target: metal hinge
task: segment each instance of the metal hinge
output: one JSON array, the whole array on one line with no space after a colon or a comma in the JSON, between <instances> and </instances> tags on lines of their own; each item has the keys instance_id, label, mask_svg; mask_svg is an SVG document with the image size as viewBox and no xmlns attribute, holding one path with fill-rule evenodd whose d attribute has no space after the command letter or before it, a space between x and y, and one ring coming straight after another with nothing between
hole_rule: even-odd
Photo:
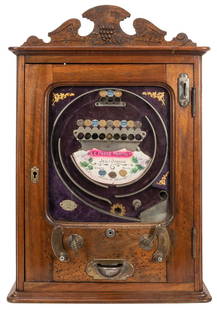
<instances>
[{"instance_id":1,"label":"metal hinge","mask_svg":"<svg viewBox=\"0 0 217 310\"><path fill-rule=\"evenodd\" d=\"M196 229L194 226L192 229L192 256L194 260L196 257L196 233L197 235Z\"/></svg>"},{"instance_id":2,"label":"metal hinge","mask_svg":"<svg viewBox=\"0 0 217 310\"><path fill-rule=\"evenodd\" d=\"M195 117L196 115L196 88L194 87L192 87L191 94L191 105L192 117Z\"/></svg>"}]
</instances>

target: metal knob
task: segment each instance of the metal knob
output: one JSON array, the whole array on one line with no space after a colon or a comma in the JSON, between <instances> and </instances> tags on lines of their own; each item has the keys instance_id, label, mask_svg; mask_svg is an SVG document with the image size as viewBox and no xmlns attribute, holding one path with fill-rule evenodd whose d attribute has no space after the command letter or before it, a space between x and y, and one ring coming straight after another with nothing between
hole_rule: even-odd
<instances>
[{"instance_id":1,"label":"metal knob","mask_svg":"<svg viewBox=\"0 0 217 310\"><path fill-rule=\"evenodd\" d=\"M83 246L84 242L83 237L77 234L73 234L69 236L68 242L69 246L73 251L77 251Z\"/></svg>"}]
</instances>

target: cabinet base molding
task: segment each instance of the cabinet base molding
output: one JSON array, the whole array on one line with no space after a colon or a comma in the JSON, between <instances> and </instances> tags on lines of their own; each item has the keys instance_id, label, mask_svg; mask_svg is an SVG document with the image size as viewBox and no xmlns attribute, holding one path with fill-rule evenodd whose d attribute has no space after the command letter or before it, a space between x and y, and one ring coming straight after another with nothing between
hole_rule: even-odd
<instances>
[{"instance_id":1,"label":"cabinet base molding","mask_svg":"<svg viewBox=\"0 0 217 310\"><path fill-rule=\"evenodd\" d=\"M211 301L211 296L205 285L203 284L203 291L198 291L188 290L192 287L193 283L184 283L176 284L171 283L159 285L155 283L152 285L138 283L126 285L126 283L115 284L97 283L90 289L89 283L63 284L64 283L51 284L39 282L37 283L26 283L26 291L17 291L15 283L8 296L8 301L14 303L95 303L188 303L207 302ZM68 291L64 291L62 290L68 286ZM71 290L73 287L77 287L77 290ZM132 286L135 286L135 291L132 291ZM109 289L112 285L113 290ZM85 289L86 286L86 291L81 289Z\"/></svg>"}]
</instances>

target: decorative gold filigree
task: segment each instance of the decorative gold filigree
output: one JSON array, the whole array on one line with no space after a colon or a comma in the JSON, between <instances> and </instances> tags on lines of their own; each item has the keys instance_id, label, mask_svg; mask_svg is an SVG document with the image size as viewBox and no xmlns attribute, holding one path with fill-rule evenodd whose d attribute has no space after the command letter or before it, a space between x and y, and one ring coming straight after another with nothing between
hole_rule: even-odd
<instances>
[{"instance_id":1,"label":"decorative gold filigree","mask_svg":"<svg viewBox=\"0 0 217 310\"><path fill-rule=\"evenodd\" d=\"M124 216L126 213L126 209L124 205L120 204L116 203L118 204L113 204L110 210L111 213L117 215Z\"/></svg>"},{"instance_id":2,"label":"decorative gold filigree","mask_svg":"<svg viewBox=\"0 0 217 310\"><path fill-rule=\"evenodd\" d=\"M169 171L165 173L162 177L156 184L161 185L166 185L168 174L169 176Z\"/></svg>"},{"instance_id":3,"label":"decorative gold filigree","mask_svg":"<svg viewBox=\"0 0 217 310\"><path fill-rule=\"evenodd\" d=\"M163 105L167 104L165 102L165 94L164 92L160 92L152 91L154 92L149 91L149 92L144 91L142 94L146 96L148 96L152 98L156 99L162 103L162 105Z\"/></svg>"},{"instance_id":4,"label":"decorative gold filigree","mask_svg":"<svg viewBox=\"0 0 217 310\"><path fill-rule=\"evenodd\" d=\"M67 98L68 97L75 96L75 94L73 93L53 93L52 104L53 105L61 100L63 100Z\"/></svg>"}]
</instances>

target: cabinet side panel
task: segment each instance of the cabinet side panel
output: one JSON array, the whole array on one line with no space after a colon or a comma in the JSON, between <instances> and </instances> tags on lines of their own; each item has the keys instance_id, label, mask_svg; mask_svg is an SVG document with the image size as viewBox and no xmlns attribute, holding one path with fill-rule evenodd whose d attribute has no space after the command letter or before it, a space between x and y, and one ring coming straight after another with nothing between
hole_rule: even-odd
<instances>
[{"instance_id":1,"label":"cabinet side panel","mask_svg":"<svg viewBox=\"0 0 217 310\"><path fill-rule=\"evenodd\" d=\"M24 240L25 236L24 225L24 196L25 191L24 184L24 150L25 140L24 134L25 126L24 122L25 118L25 110L24 89L25 73L24 69L25 67L24 56L18 56L17 61L17 117L16 124L17 128L16 147L16 235L17 243L16 254L17 258L16 285L16 289L22 291L24 283Z\"/></svg>"},{"instance_id":2,"label":"cabinet side panel","mask_svg":"<svg viewBox=\"0 0 217 310\"><path fill-rule=\"evenodd\" d=\"M192 238L193 216L193 121L191 113L191 104L184 108L179 105L177 90L177 82L180 73L187 73L190 80L190 86L193 86L193 65L171 65L173 64L167 66L167 81L174 91L175 96L174 105L174 122L175 126L174 131L174 156L173 160L174 174L174 219L170 227L172 240L171 251L168 263L168 282L194 282L194 261L192 255Z\"/></svg>"},{"instance_id":3,"label":"cabinet side panel","mask_svg":"<svg viewBox=\"0 0 217 310\"><path fill-rule=\"evenodd\" d=\"M51 254L52 252L50 244L50 228L45 219L44 212L44 173L45 169L44 162L44 138L43 134L44 122L45 98L46 89L49 84L52 83L52 65L26 65L26 81L25 85L26 99L25 139L26 143L25 148L25 172L26 186L25 190L26 198L25 218L26 238L26 251L25 255L26 261L26 281L35 280L40 281L51 280L52 269ZM31 182L31 168L35 166L39 169L39 179L37 183Z\"/></svg>"},{"instance_id":4,"label":"cabinet side panel","mask_svg":"<svg viewBox=\"0 0 217 310\"><path fill-rule=\"evenodd\" d=\"M201 177L202 171L202 152L201 148L202 142L202 130L201 126L202 122L202 107L201 100L202 96L201 73L201 64L202 60L200 56L195 56L194 75L194 80L195 84L194 85L196 89L196 114L194 120L194 225L196 229L195 260L195 291L201 291L203 287L202 276L202 194L201 196L202 190L202 175Z\"/></svg>"}]
</instances>

